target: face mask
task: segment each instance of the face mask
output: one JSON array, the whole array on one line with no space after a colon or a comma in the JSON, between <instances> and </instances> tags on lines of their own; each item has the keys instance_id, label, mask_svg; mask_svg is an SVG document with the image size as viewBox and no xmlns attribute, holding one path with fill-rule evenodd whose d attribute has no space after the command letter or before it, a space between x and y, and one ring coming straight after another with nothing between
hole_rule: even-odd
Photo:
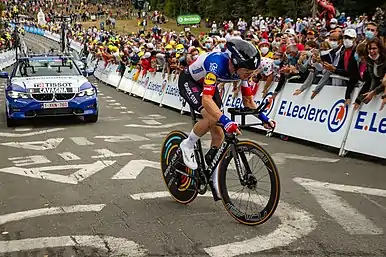
<instances>
[{"instance_id":1,"label":"face mask","mask_svg":"<svg viewBox=\"0 0 386 257\"><path fill-rule=\"evenodd\" d=\"M185 39L180 39L180 43L183 44L185 43Z\"/></svg>"},{"instance_id":2,"label":"face mask","mask_svg":"<svg viewBox=\"0 0 386 257\"><path fill-rule=\"evenodd\" d=\"M379 56L379 52L375 58L371 57L371 55L368 55L370 59L374 60L374 61L378 59L380 55Z\"/></svg>"},{"instance_id":3,"label":"face mask","mask_svg":"<svg viewBox=\"0 0 386 257\"><path fill-rule=\"evenodd\" d=\"M339 43L336 41L329 41L330 46L334 49L337 49L339 47Z\"/></svg>"},{"instance_id":4,"label":"face mask","mask_svg":"<svg viewBox=\"0 0 386 257\"><path fill-rule=\"evenodd\" d=\"M354 54L354 58L358 63L360 59L357 53Z\"/></svg>"},{"instance_id":5,"label":"face mask","mask_svg":"<svg viewBox=\"0 0 386 257\"><path fill-rule=\"evenodd\" d=\"M328 55L330 51L328 50L323 50L325 51L321 51L320 53L322 56L327 55Z\"/></svg>"},{"instance_id":6,"label":"face mask","mask_svg":"<svg viewBox=\"0 0 386 257\"><path fill-rule=\"evenodd\" d=\"M279 66L281 64L281 60L275 60L273 61L276 66Z\"/></svg>"},{"instance_id":7,"label":"face mask","mask_svg":"<svg viewBox=\"0 0 386 257\"><path fill-rule=\"evenodd\" d=\"M353 40L349 39L344 39L343 43L346 49L347 48L351 48L353 45Z\"/></svg>"},{"instance_id":8,"label":"face mask","mask_svg":"<svg viewBox=\"0 0 386 257\"><path fill-rule=\"evenodd\" d=\"M210 43L206 43L205 46L208 50L209 49L211 48L211 44Z\"/></svg>"},{"instance_id":9,"label":"face mask","mask_svg":"<svg viewBox=\"0 0 386 257\"><path fill-rule=\"evenodd\" d=\"M313 53L312 53L311 49L310 51L307 51L306 53L308 57L311 57Z\"/></svg>"},{"instance_id":10,"label":"face mask","mask_svg":"<svg viewBox=\"0 0 386 257\"><path fill-rule=\"evenodd\" d=\"M196 60L198 57L198 55L193 55L192 58L194 60Z\"/></svg>"},{"instance_id":11,"label":"face mask","mask_svg":"<svg viewBox=\"0 0 386 257\"><path fill-rule=\"evenodd\" d=\"M266 55L268 53L269 49L268 47L263 47L260 49L263 55Z\"/></svg>"},{"instance_id":12,"label":"face mask","mask_svg":"<svg viewBox=\"0 0 386 257\"><path fill-rule=\"evenodd\" d=\"M292 56L286 53L286 55L287 59L291 61L293 58Z\"/></svg>"},{"instance_id":13,"label":"face mask","mask_svg":"<svg viewBox=\"0 0 386 257\"><path fill-rule=\"evenodd\" d=\"M374 32L370 31L365 31L365 33L366 39L370 40L374 38L375 36Z\"/></svg>"},{"instance_id":14,"label":"face mask","mask_svg":"<svg viewBox=\"0 0 386 257\"><path fill-rule=\"evenodd\" d=\"M330 27L331 29L335 29L336 28L336 24L331 24Z\"/></svg>"},{"instance_id":15,"label":"face mask","mask_svg":"<svg viewBox=\"0 0 386 257\"><path fill-rule=\"evenodd\" d=\"M219 46L222 50L223 49L225 48L225 44L224 43L220 43Z\"/></svg>"}]
</instances>

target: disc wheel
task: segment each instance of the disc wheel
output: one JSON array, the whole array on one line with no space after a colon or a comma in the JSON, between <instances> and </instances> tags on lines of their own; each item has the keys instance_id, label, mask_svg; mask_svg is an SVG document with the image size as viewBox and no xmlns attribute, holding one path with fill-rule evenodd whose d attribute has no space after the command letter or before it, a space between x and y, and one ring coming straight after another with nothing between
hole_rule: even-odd
<instances>
[{"instance_id":1,"label":"disc wheel","mask_svg":"<svg viewBox=\"0 0 386 257\"><path fill-rule=\"evenodd\" d=\"M198 193L196 189L195 181L191 178L183 175L174 171L177 169L186 173L190 175L194 175L194 171L186 167L183 161L181 154L177 154L181 141L187 138L187 136L184 132L175 130L169 133L166 137L163 143L161 153L161 173L167 188L173 198L179 203L183 204L187 204L191 202L196 198ZM173 164L168 168L174 158L175 158Z\"/></svg>"}]
</instances>

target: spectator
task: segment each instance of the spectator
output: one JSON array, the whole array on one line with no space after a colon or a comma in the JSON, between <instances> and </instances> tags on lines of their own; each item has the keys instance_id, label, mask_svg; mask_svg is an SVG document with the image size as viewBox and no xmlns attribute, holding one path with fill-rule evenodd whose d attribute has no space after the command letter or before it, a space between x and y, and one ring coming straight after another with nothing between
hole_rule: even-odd
<instances>
[{"instance_id":1,"label":"spectator","mask_svg":"<svg viewBox=\"0 0 386 257\"><path fill-rule=\"evenodd\" d=\"M385 92L386 70L386 55L385 48L380 39L375 38L367 42L368 62L368 70L370 74L371 78L370 92L366 93L364 100L365 103L367 103L376 95ZM382 109L384 105L383 102Z\"/></svg>"}]
</instances>

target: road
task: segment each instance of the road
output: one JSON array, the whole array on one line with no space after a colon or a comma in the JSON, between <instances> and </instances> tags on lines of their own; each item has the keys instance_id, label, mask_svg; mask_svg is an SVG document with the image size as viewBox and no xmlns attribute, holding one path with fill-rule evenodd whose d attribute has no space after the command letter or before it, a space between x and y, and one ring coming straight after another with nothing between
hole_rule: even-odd
<instances>
[{"instance_id":1,"label":"road","mask_svg":"<svg viewBox=\"0 0 386 257\"><path fill-rule=\"evenodd\" d=\"M100 120L95 124L86 124L74 118L53 119L28 122L16 129L8 129L2 119L0 127L0 256L14 257L37 256L89 257L100 256L261 256L386 256L386 178L385 167L382 163L372 162L350 157L342 158L318 145L268 138L261 134L243 130L242 137L257 141L274 156L279 168L282 188L281 201L274 217L259 227L249 227L236 223L225 210L221 202L215 202L209 197L199 197L188 206L179 205L164 193L166 189L158 168L160 147L164 137L170 130L177 128L187 132L191 129L190 117L127 95L90 78L98 86L100 101ZM41 38L40 44L47 48L53 43ZM36 47L36 40L27 37L27 45Z\"/></svg>"}]
</instances>

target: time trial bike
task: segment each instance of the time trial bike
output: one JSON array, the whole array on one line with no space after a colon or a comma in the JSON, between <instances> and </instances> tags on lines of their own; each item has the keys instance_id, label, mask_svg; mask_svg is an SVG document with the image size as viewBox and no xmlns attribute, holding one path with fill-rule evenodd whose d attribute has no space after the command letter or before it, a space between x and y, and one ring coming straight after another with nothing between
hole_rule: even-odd
<instances>
[{"instance_id":1,"label":"time trial bike","mask_svg":"<svg viewBox=\"0 0 386 257\"><path fill-rule=\"evenodd\" d=\"M192 170L185 166L179 144L188 136L184 132L177 130L171 131L166 137L162 146L161 155L161 170L164 181L170 194L178 203L187 204L193 201L199 194L204 195L210 187L214 201L221 200L229 214L240 223L253 226L266 222L274 213L279 203L280 191L280 183L278 169L269 153L256 142L249 140L239 140L235 134L226 132L223 127L225 137L216 154L206 164L200 139L196 144L194 153L198 164L197 170ZM231 108L227 110L234 115L242 115L244 120L246 115L257 116L264 111L269 101L263 100L259 107L253 110ZM190 107L193 126L197 121L196 112ZM213 183L213 179L217 179L219 195L218 195ZM218 168L218 178L213 178L212 174ZM262 176L258 176L261 170L266 171ZM235 190L235 186L241 186L240 190ZM263 123L255 123L252 125L263 125ZM251 126L251 124L242 126L240 128ZM265 185L269 189L262 189ZM259 169L258 164L261 164Z\"/></svg>"}]
</instances>

